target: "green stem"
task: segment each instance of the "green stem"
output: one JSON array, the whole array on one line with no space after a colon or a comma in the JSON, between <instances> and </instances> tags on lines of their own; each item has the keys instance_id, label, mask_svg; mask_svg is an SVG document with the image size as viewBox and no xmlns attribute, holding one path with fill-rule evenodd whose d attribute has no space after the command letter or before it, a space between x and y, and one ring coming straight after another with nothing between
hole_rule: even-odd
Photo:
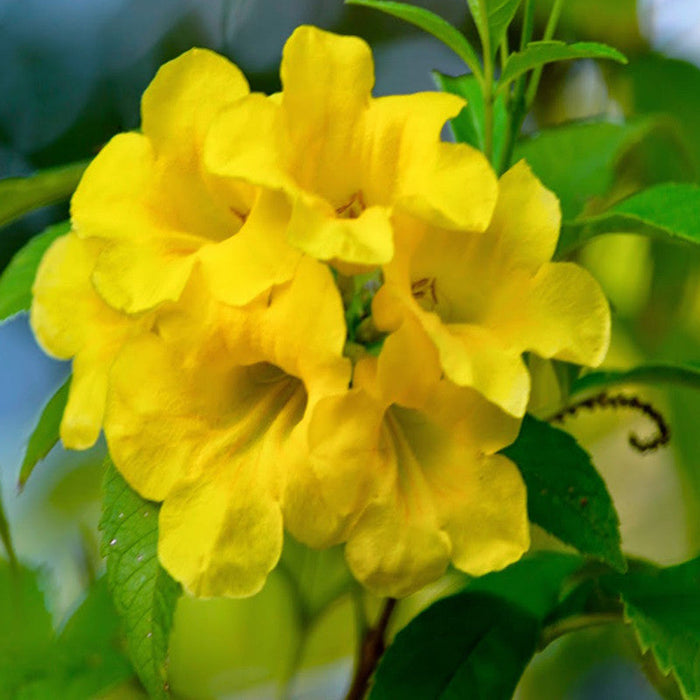
<instances>
[{"instance_id":1,"label":"green stem","mask_svg":"<svg viewBox=\"0 0 700 700\"><path fill-rule=\"evenodd\" d=\"M5 548L10 566L13 571L18 571L18 562L12 538L8 520L7 520L0 493L0 538Z\"/></svg>"},{"instance_id":2,"label":"green stem","mask_svg":"<svg viewBox=\"0 0 700 700\"><path fill-rule=\"evenodd\" d=\"M359 651L358 661L352 683L345 700L361 700L366 696L370 680L386 647L386 634L389 622L397 603L397 599L387 598L385 602L376 625L366 630L363 636Z\"/></svg>"},{"instance_id":3,"label":"green stem","mask_svg":"<svg viewBox=\"0 0 700 700\"><path fill-rule=\"evenodd\" d=\"M481 35L484 69L484 81L483 85L484 101L484 125L485 147L484 152L489 161L492 161L493 155L493 114L494 92L494 65L493 56L490 43L490 36L486 25ZM486 4L486 0L479 0L480 10L483 18L488 18L488 9Z\"/></svg>"},{"instance_id":4,"label":"green stem","mask_svg":"<svg viewBox=\"0 0 700 700\"><path fill-rule=\"evenodd\" d=\"M623 621L621 609L617 611L613 611L586 613L561 619L543 628L540 636L539 649L543 650L550 644L561 637L567 634L585 629L614 623L618 623Z\"/></svg>"},{"instance_id":5,"label":"green stem","mask_svg":"<svg viewBox=\"0 0 700 700\"><path fill-rule=\"evenodd\" d=\"M552 39L557 26L563 5L563 0L555 0L544 32L543 40L548 41ZM533 72L526 93L526 109L528 112L535 98L544 66L538 66Z\"/></svg>"},{"instance_id":6,"label":"green stem","mask_svg":"<svg viewBox=\"0 0 700 700\"><path fill-rule=\"evenodd\" d=\"M521 76L516 83L512 98L509 101L508 109L509 121L499 169L499 173L503 173L510 167L516 142L520 132L526 114L525 103L525 93L526 83L525 76ZM534 22L534 0L525 0L522 30L519 50L524 50L532 37Z\"/></svg>"}]
</instances>

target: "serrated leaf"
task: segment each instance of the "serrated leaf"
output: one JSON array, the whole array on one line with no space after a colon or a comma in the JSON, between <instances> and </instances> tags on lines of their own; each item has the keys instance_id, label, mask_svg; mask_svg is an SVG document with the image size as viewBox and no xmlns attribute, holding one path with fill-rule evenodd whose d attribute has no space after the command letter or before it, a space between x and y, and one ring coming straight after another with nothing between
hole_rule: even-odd
<instances>
[{"instance_id":1,"label":"serrated leaf","mask_svg":"<svg viewBox=\"0 0 700 700\"><path fill-rule=\"evenodd\" d=\"M18 482L19 489L23 488L38 462L44 459L60 439L60 425L65 407L67 403L71 378L69 377L54 394L49 400L42 411L40 418L30 437L20 471Z\"/></svg>"},{"instance_id":2,"label":"serrated leaf","mask_svg":"<svg viewBox=\"0 0 700 700\"><path fill-rule=\"evenodd\" d=\"M696 245L700 244L700 186L687 183L666 183L654 186L637 193L618 203L603 214L567 222L563 225L556 252L556 256L562 256L597 236L613 233L625 233L643 235L656 239L676 243Z\"/></svg>"},{"instance_id":3,"label":"serrated leaf","mask_svg":"<svg viewBox=\"0 0 700 700\"><path fill-rule=\"evenodd\" d=\"M54 240L60 236L66 234L70 228L70 222L62 222L49 227L45 231L34 237L21 249L16 253L0 276L0 322L5 320L19 313L29 310L32 299L31 291L38 266L45 252Z\"/></svg>"},{"instance_id":4,"label":"serrated leaf","mask_svg":"<svg viewBox=\"0 0 700 700\"><path fill-rule=\"evenodd\" d=\"M487 32L488 36L491 55L495 54L520 4L521 0L480 0L468 0L468 4L483 43ZM485 5L487 16L482 13L481 2Z\"/></svg>"},{"instance_id":5,"label":"serrated leaf","mask_svg":"<svg viewBox=\"0 0 700 700\"><path fill-rule=\"evenodd\" d=\"M519 467L526 485L528 497L528 513L530 520L564 542L573 546L583 553L597 558L620 571L626 571L626 562L620 548L619 520L611 498L603 480L593 465L589 456L569 434L527 414L516 442L502 452Z\"/></svg>"},{"instance_id":6,"label":"serrated leaf","mask_svg":"<svg viewBox=\"0 0 700 700\"><path fill-rule=\"evenodd\" d=\"M0 179L0 227L7 225L14 220L35 209L68 199L76 188L89 161L81 161L76 163L44 170L30 177Z\"/></svg>"},{"instance_id":7,"label":"serrated leaf","mask_svg":"<svg viewBox=\"0 0 700 700\"><path fill-rule=\"evenodd\" d=\"M129 487L109 460L105 477L103 512L100 527L103 532L102 551L107 563L107 578L117 611L122 618L129 646L130 658L140 679L152 697L163 698L169 696L167 680L167 660L169 636L176 602L181 594L181 588L160 565L157 554L159 506L142 498Z\"/></svg>"},{"instance_id":8,"label":"serrated leaf","mask_svg":"<svg viewBox=\"0 0 700 700\"><path fill-rule=\"evenodd\" d=\"M481 80L482 74L480 63L477 54L465 36L440 16L426 9L390 0L345 0L346 4L370 7L408 22L420 28L429 33L455 52L465 63L476 76Z\"/></svg>"},{"instance_id":9,"label":"serrated leaf","mask_svg":"<svg viewBox=\"0 0 700 700\"><path fill-rule=\"evenodd\" d=\"M604 581L606 588L619 592L623 600L626 619L632 624L642 651L651 650L661 670L667 674L673 672L685 699L694 700L700 697L700 557L680 565L662 569L650 567L621 576L609 577Z\"/></svg>"},{"instance_id":10,"label":"serrated leaf","mask_svg":"<svg viewBox=\"0 0 700 700\"><path fill-rule=\"evenodd\" d=\"M700 365L679 365L666 363L642 366L624 370L610 370L589 372L577 378L571 388L571 394L577 394L586 393L611 387L628 384L654 384L667 383L700 389Z\"/></svg>"},{"instance_id":11,"label":"serrated leaf","mask_svg":"<svg viewBox=\"0 0 700 700\"><path fill-rule=\"evenodd\" d=\"M537 619L519 607L489 594L464 592L438 601L411 621L396 637L379 664L370 693L370 700L393 700L398 697L414 700L442 700L462 698L487 698L491 700L510 700L525 667L536 650L540 626Z\"/></svg>"},{"instance_id":12,"label":"serrated leaf","mask_svg":"<svg viewBox=\"0 0 700 700\"><path fill-rule=\"evenodd\" d=\"M616 49L607 45L594 42L578 42L571 44L567 44L561 41L537 41L528 43L524 50L511 54L508 58L499 79L498 91L504 90L508 84L530 70L551 62L588 58L595 58L612 60L621 63L627 63L626 57Z\"/></svg>"},{"instance_id":13,"label":"serrated leaf","mask_svg":"<svg viewBox=\"0 0 700 700\"><path fill-rule=\"evenodd\" d=\"M469 74L455 77L445 75L436 71L433 75L438 86L444 91L463 97L467 102L466 106L450 123L456 141L469 144L482 151L485 147L485 129L484 100L481 88L475 77ZM507 127L508 117L504 96L496 96L494 103L494 121L493 158L494 162L500 162Z\"/></svg>"}]
</instances>

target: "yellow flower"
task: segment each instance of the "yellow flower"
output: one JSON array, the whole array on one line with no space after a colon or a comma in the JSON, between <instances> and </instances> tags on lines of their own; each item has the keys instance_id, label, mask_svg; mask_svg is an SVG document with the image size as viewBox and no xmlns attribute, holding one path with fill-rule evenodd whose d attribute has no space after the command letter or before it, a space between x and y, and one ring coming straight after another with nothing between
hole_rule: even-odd
<instances>
[{"instance_id":1,"label":"yellow flower","mask_svg":"<svg viewBox=\"0 0 700 700\"><path fill-rule=\"evenodd\" d=\"M560 223L559 201L534 176L523 161L500 178L498 200L490 223L485 233L471 235L403 222L401 244L393 261L384 268L385 284L373 300L374 323L387 332L398 328L405 317L413 317L438 350L441 365L447 377L459 386L472 387L512 415L523 416L529 397L530 377L521 357L523 352L589 365L600 364L608 348L610 329L609 307L599 285L587 271L572 263L549 263L556 245Z\"/></svg>"},{"instance_id":2,"label":"yellow flower","mask_svg":"<svg viewBox=\"0 0 700 700\"><path fill-rule=\"evenodd\" d=\"M321 260L373 266L390 262L394 253L393 214L400 211L424 221L451 229L483 230L490 220L496 196L496 178L482 154L466 145L442 143L439 135L444 122L464 108L463 100L451 94L429 93L371 98L374 79L371 51L365 42L355 37L342 37L307 26L297 28L285 45L281 67L282 93L269 98L255 93L231 105L214 121L205 145L205 161L210 171L222 177L240 180L286 194L292 210L287 237L303 251Z\"/></svg>"},{"instance_id":3,"label":"yellow flower","mask_svg":"<svg viewBox=\"0 0 700 700\"><path fill-rule=\"evenodd\" d=\"M130 485L146 498L163 502L159 523L159 557L165 568L197 596L246 596L259 590L280 556L284 525L299 539L324 547L341 540L345 522L326 505L307 460L306 428L313 406L323 396L342 392L348 384L351 365L341 356L346 334L342 306L329 269L310 258L303 259L293 280L256 299L248 307L231 307L209 302L196 275L177 308L163 315L154 334L142 335L124 348L113 368L104 431L113 460Z\"/></svg>"},{"instance_id":4,"label":"yellow flower","mask_svg":"<svg viewBox=\"0 0 700 700\"><path fill-rule=\"evenodd\" d=\"M197 263L203 267L210 288L217 297L232 304L245 304L267 288L290 278L300 256L283 240L289 207L281 196L222 179L207 173L202 164L202 148L211 123L221 109L248 95L248 84L239 70L227 60L207 50L193 49L163 66L145 92L142 101L142 132L116 135L90 164L71 202L72 225L81 238L98 238L104 243L91 278L97 290L112 307L134 313L153 308L165 301L177 301Z\"/></svg>"},{"instance_id":5,"label":"yellow flower","mask_svg":"<svg viewBox=\"0 0 700 700\"><path fill-rule=\"evenodd\" d=\"M96 240L81 240L72 232L56 240L43 257L33 287L33 298L30 321L36 338L47 353L60 359L73 359L73 372L67 405L59 428L63 444L70 449L86 449L95 443L102 427L110 367L126 340L148 331L153 321L153 314L130 316L111 309L94 291L90 279L96 261L102 248L101 242Z\"/></svg>"},{"instance_id":6,"label":"yellow flower","mask_svg":"<svg viewBox=\"0 0 700 700\"><path fill-rule=\"evenodd\" d=\"M497 452L516 438L520 423L470 389L458 387L442 378L436 350L413 320L408 320L386 340L378 359L368 356L356 364L352 391L318 401L309 429L309 443L315 471L327 500L340 514L350 517L353 523L347 536L346 559L355 576L376 595L402 597L441 577L449 562L474 576L501 569L519 558L529 546L525 485L516 466Z\"/></svg>"}]
</instances>

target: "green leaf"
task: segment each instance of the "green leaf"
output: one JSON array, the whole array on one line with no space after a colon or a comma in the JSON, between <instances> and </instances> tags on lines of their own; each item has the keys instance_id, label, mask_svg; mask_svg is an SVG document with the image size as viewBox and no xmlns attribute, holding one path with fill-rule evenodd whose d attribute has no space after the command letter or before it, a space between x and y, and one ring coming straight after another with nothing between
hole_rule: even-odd
<instances>
[{"instance_id":1,"label":"green leaf","mask_svg":"<svg viewBox=\"0 0 700 700\"><path fill-rule=\"evenodd\" d=\"M632 624L642 651L651 650L661 670L665 673L673 673L685 698L689 700L700 697L700 557L680 565L662 569L650 567L621 576L613 576L604 581L606 587L615 589L622 596L626 619Z\"/></svg>"},{"instance_id":2,"label":"green leaf","mask_svg":"<svg viewBox=\"0 0 700 700\"><path fill-rule=\"evenodd\" d=\"M480 0L468 0L470 9L483 43L488 32L490 52L492 56L495 54L522 0ZM488 16L483 15L481 5L483 1Z\"/></svg>"},{"instance_id":3,"label":"green leaf","mask_svg":"<svg viewBox=\"0 0 700 700\"><path fill-rule=\"evenodd\" d=\"M120 648L122 633L119 619L108 591L106 580L102 577L91 588L83 601L66 623L56 641L56 649L53 662L47 665L49 672L47 678L42 682L32 686L33 697L59 697L63 700L80 700L93 697L133 677L134 673L130 663Z\"/></svg>"},{"instance_id":4,"label":"green leaf","mask_svg":"<svg viewBox=\"0 0 700 700\"><path fill-rule=\"evenodd\" d=\"M439 40L455 52L465 63L479 80L483 79L480 63L476 53L464 35L440 16L428 10L403 3L389 0L345 0L346 4L369 7L404 20L424 30Z\"/></svg>"},{"instance_id":5,"label":"green leaf","mask_svg":"<svg viewBox=\"0 0 700 700\"><path fill-rule=\"evenodd\" d=\"M523 422L520 433L515 443L503 451L520 469L527 488L528 498L528 512L530 520L564 542L573 546L583 553L597 558L620 571L626 571L626 563L620 548L619 520L612 501L603 480L594 467L589 456L569 434L527 414Z\"/></svg>"},{"instance_id":6,"label":"green leaf","mask_svg":"<svg viewBox=\"0 0 700 700\"><path fill-rule=\"evenodd\" d=\"M455 77L445 75L435 71L433 75L436 83L442 90L463 97L467 102L466 107L454 118L450 122L456 141L469 144L482 151L485 147L485 118L483 94L479 83L473 75L467 74ZM508 120L507 110L504 95L498 95L494 101L494 141L493 145L494 161L499 163L503 149Z\"/></svg>"},{"instance_id":7,"label":"green leaf","mask_svg":"<svg viewBox=\"0 0 700 700\"><path fill-rule=\"evenodd\" d=\"M647 53L632 60L624 72L624 80L620 84L620 94L614 96L624 102L631 101L630 109L636 114L657 114L662 113L673 117L692 149L697 171L700 175L700 130L698 126L698 114L700 114L700 67L686 61L669 58L659 54Z\"/></svg>"},{"instance_id":8,"label":"green leaf","mask_svg":"<svg viewBox=\"0 0 700 700\"><path fill-rule=\"evenodd\" d=\"M551 551L541 551L528 554L502 571L494 572L471 580L464 589L471 593L477 592L491 594L521 608L540 621L544 620L560 601L560 595L563 582L583 566L585 560L578 555Z\"/></svg>"},{"instance_id":9,"label":"green leaf","mask_svg":"<svg viewBox=\"0 0 700 700\"><path fill-rule=\"evenodd\" d=\"M72 164L44 170L30 177L18 178L8 178L0 180L0 227L4 226L33 210L41 207L68 199L76 188L84 171L90 161L81 161Z\"/></svg>"},{"instance_id":10,"label":"green leaf","mask_svg":"<svg viewBox=\"0 0 700 700\"><path fill-rule=\"evenodd\" d=\"M103 515L99 526L103 530L102 551L107 561L107 577L116 608L123 620L132 662L140 679L152 697L161 698L168 696L167 669L168 644L174 609L182 589L160 565L157 555L159 505L143 499L130 488L109 460L104 489Z\"/></svg>"},{"instance_id":11,"label":"green leaf","mask_svg":"<svg viewBox=\"0 0 700 700\"><path fill-rule=\"evenodd\" d=\"M353 579L345 561L343 547L334 547L323 550L314 550L294 540L290 535L286 534L282 555L277 568L292 588L303 625L309 625L326 610L329 605L345 594L349 592L353 584Z\"/></svg>"},{"instance_id":12,"label":"green leaf","mask_svg":"<svg viewBox=\"0 0 700 700\"><path fill-rule=\"evenodd\" d=\"M617 167L624 156L643 147L649 138L664 127L656 118L646 118L642 120L625 124L615 124L603 122L576 123L542 131L518 143L515 150L515 161L524 158L544 185L556 193L560 200L564 221L577 217L591 199L606 194L610 189L615 179Z\"/></svg>"},{"instance_id":13,"label":"green leaf","mask_svg":"<svg viewBox=\"0 0 700 700\"><path fill-rule=\"evenodd\" d=\"M646 189L620 202L602 214L565 223L562 228L556 254L559 258L595 237L611 233L622 233L643 235L670 242L696 245L700 244L700 186L687 183L664 183Z\"/></svg>"},{"instance_id":14,"label":"green leaf","mask_svg":"<svg viewBox=\"0 0 700 700\"><path fill-rule=\"evenodd\" d=\"M67 233L70 229L70 222L63 222L49 227L42 233L34 237L19 251L15 255L0 276L0 322L5 320L21 312L28 311L31 305L32 297L31 291L38 266L44 253L55 239Z\"/></svg>"},{"instance_id":15,"label":"green leaf","mask_svg":"<svg viewBox=\"0 0 700 700\"><path fill-rule=\"evenodd\" d=\"M606 45L594 42L580 42L569 44L559 41L536 41L528 44L523 51L513 53L508 58L500 76L498 90L503 91L508 84L525 73L544 64L566 60L589 58L598 58L614 60L620 63L627 63L626 57L614 48Z\"/></svg>"},{"instance_id":16,"label":"green leaf","mask_svg":"<svg viewBox=\"0 0 700 700\"><path fill-rule=\"evenodd\" d=\"M46 608L39 584L37 573L23 567L13 568L5 561L0 561L0 624L2 631L0 638L0 698L15 698L22 687L42 673L52 648L53 631L49 612Z\"/></svg>"},{"instance_id":17,"label":"green leaf","mask_svg":"<svg viewBox=\"0 0 700 700\"><path fill-rule=\"evenodd\" d=\"M37 424L29 439L25 455L21 467L18 483L19 489L23 488L38 462L44 459L60 439L60 424L68 398L70 382L70 376L49 400L44 408Z\"/></svg>"},{"instance_id":18,"label":"green leaf","mask_svg":"<svg viewBox=\"0 0 700 700\"><path fill-rule=\"evenodd\" d=\"M410 698L414 700L446 700L450 698L487 698L491 700L510 700L522 673L537 648L540 626L537 619L521 608L507 601L488 594L465 592L440 600L412 620L396 637L379 664L370 694L370 700L393 700L397 698Z\"/></svg>"},{"instance_id":19,"label":"green leaf","mask_svg":"<svg viewBox=\"0 0 700 700\"><path fill-rule=\"evenodd\" d=\"M632 368L627 370L612 370L589 372L576 379L571 388L571 394L580 394L605 389L609 387L627 384L651 384L668 383L700 389L700 365L693 365L656 364Z\"/></svg>"}]
</instances>

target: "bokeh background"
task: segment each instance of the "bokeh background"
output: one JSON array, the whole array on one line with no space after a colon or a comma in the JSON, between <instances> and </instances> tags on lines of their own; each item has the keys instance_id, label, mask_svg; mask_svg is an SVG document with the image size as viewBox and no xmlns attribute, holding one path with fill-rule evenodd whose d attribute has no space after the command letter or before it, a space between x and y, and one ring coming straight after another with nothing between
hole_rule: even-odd
<instances>
[{"instance_id":1,"label":"bokeh background","mask_svg":"<svg viewBox=\"0 0 700 700\"><path fill-rule=\"evenodd\" d=\"M455 75L465 71L459 60L435 40L401 22L362 8L348 8L337 0L0 0L0 177L27 175L38 169L90 157L115 133L139 126L139 97L161 64L193 46L211 47L235 61L249 77L252 88L269 92L279 89L277 73L282 45L294 28L304 22L366 38L375 50L377 95L433 89L432 69ZM669 112L668 129L645 148L614 163L620 184L607 200L666 179L698 181L700 168L700 6L697 0L568 0L557 35L567 40L599 40L616 46L631 59L626 68L583 61L546 69L537 108L524 127L530 131L581 118L605 118L615 122ZM43 568L42 581L56 626L73 607L100 569L98 522L104 444L86 453L67 453L58 446L39 466L21 495L15 485L26 441L46 400L68 375L68 365L47 359L36 346L24 316L0 325L0 482L19 558ZM663 410L673 429L671 448L644 456L630 451L625 437L630 430L651 431L642 418L613 414L584 417L566 424L594 456L618 505L626 551L666 564L678 562L700 550L700 395L678 388L642 392ZM251 601L181 601L177 614L171 649L172 687L179 698L276 698L298 646L300 628L287 582L274 573L264 591ZM603 285L613 305L615 336L608 364L621 367L652 360L700 360L700 259L681 249L630 236L604 238L589 244L580 257ZM522 699L659 698L639 669L628 632L620 625L570 636L550 646L525 675L518 692ZM323 699L338 696L347 680L354 641L352 606L345 598L333 606L313 630L302 651L302 670L291 685L290 697ZM3 230L2 262L30 236L69 215L66 205L42 209ZM444 16L477 40L463 0L414 1ZM398 626L437 592L432 590L407 603L397 621ZM112 699L141 697L132 683L113 692ZM541 36L549 2L541 2L536 36ZM327 569L310 573L310 580L333 576L333 561ZM540 546L555 546L542 535Z\"/></svg>"}]
</instances>

